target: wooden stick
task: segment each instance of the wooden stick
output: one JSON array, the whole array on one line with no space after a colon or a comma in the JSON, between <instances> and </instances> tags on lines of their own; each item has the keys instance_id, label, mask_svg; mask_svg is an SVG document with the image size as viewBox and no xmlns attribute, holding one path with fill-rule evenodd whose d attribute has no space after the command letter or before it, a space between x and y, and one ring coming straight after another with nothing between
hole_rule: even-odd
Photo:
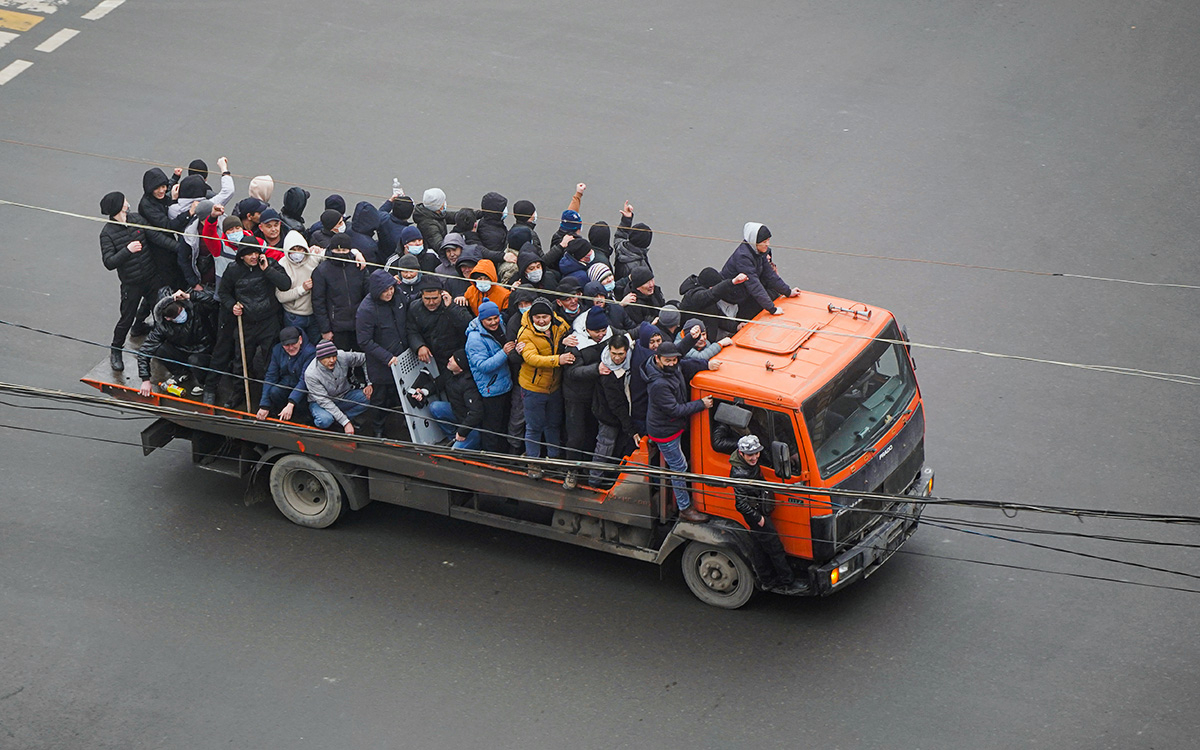
<instances>
[{"instance_id":1,"label":"wooden stick","mask_svg":"<svg viewBox=\"0 0 1200 750\"><path fill-rule=\"evenodd\" d=\"M250 399L250 391L247 360L245 345L243 317L240 314L237 318L242 368L243 372L245 401L244 410L248 412L251 408Z\"/></svg>"}]
</instances>

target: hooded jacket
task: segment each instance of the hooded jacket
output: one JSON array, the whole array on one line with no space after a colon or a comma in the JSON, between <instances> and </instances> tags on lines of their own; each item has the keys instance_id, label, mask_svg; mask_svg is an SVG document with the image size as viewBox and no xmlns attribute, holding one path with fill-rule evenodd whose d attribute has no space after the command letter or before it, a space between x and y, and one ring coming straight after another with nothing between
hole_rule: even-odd
<instances>
[{"instance_id":1,"label":"hooded jacket","mask_svg":"<svg viewBox=\"0 0 1200 750\"><path fill-rule=\"evenodd\" d=\"M404 228L413 224L410 220L415 210L411 199L402 200L405 196L385 201L379 206L378 213L379 224L377 228L378 250L380 256L385 258L397 252L400 245L400 235Z\"/></svg>"},{"instance_id":2,"label":"hooded jacket","mask_svg":"<svg viewBox=\"0 0 1200 750\"><path fill-rule=\"evenodd\" d=\"M565 350L575 355L575 362L566 366L563 381L563 400L591 405L600 375L599 368L602 353L607 350L608 336L598 344L585 334L581 336L577 335L578 347L569 347ZM611 336L611 331L606 332Z\"/></svg>"},{"instance_id":3,"label":"hooded jacket","mask_svg":"<svg viewBox=\"0 0 1200 750\"><path fill-rule=\"evenodd\" d=\"M637 330L638 335L637 346L633 348L629 355L631 373L630 374L631 413L635 428L639 433L646 434L645 424L648 405L648 374L647 363L651 364L655 353L649 347L650 339L657 333L665 342L667 339L658 327L647 321L641 323ZM677 345L681 355L680 368L692 373L707 368L707 363L698 363L693 359L685 366L688 361L686 356L694 346L694 342L688 334Z\"/></svg>"},{"instance_id":4,"label":"hooded jacket","mask_svg":"<svg viewBox=\"0 0 1200 750\"><path fill-rule=\"evenodd\" d=\"M143 177L143 193L136 211L145 224L170 231L144 230L145 240L150 244L163 280L174 279L181 274L177 263L179 235L172 232L182 232L191 219L184 212L173 220L169 218L168 212L172 201L169 192L161 199L155 198L152 193L155 188L164 185L170 185L171 181L161 169L156 167L146 171Z\"/></svg>"},{"instance_id":5,"label":"hooded jacket","mask_svg":"<svg viewBox=\"0 0 1200 750\"><path fill-rule=\"evenodd\" d=\"M532 244L535 253L540 257L542 253L542 245L534 224L522 220L518 218L514 221L514 225L509 230L509 236L508 240L511 247L512 235L513 231L518 229L518 227L523 227L529 229L531 237L529 244ZM524 244L523 246L517 250L524 249Z\"/></svg>"},{"instance_id":6,"label":"hooded jacket","mask_svg":"<svg viewBox=\"0 0 1200 750\"><path fill-rule=\"evenodd\" d=\"M744 228L744 239L727 260L721 271L722 276L727 279L731 279L744 272L749 278L742 284L745 288L743 293L751 298L764 310L773 314L775 310L774 298L790 294L791 289L788 284L782 280L769 263L765 254L757 251L755 242L761 223L748 222Z\"/></svg>"},{"instance_id":7,"label":"hooded jacket","mask_svg":"<svg viewBox=\"0 0 1200 750\"><path fill-rule=\"evenodd\" d=\"M99 233L102 261L106 269L116 271L121 284L139 286L158 285L158 269L152 252L146 243L143 230L129 224L144 224L144 220L138 214L129 212L125 224L111 222L104 225ZM134 241L141 242L143 246L141 251L134 253L128 249L128 245Z\"/></svg>"},{"instance_id":8,"label":"hooded jacket","mask_svg":"<svg viewBox=\"0 0 1200 750\"><path fill-rule=\"evenodd\" d=\"M226 312L231 313L236 302L243 306L243 319L246 326L256 325L279 328L281 305L275 295L275 291L284 291L290 287L291 281L287 273L282 269L277 261L268 259L265 270L257 265L250 267L240 260L236 261L227 268L222 276L217 297Z\"/></svg>"},{"instance_id":9,"label":"hooded jacket","mask_svg":"<svg viewBox=\"0 0 1200 750\"><path fill-rule=\"evenodd\" d=\"M215 299L209 291L196 290L189 293L190 299L179 300L179 304L187 311L187 320L181 324L165 318L162 311L173 302L172 296L164 296L156 303L152 314L153 326L139 350L137 357L139 375L142 380L149 380L151 376L151 362L164 345L174 348L185 360L189 355L206 354L212 350L213 335L205 321L209 316L205 314L215 307Z\"/></svg>"},{"instance_id":10,"label":"hooded jacket","mask_svg":"<svg viewBox=\"0 0 1200 750\"><path fill-rule=\"evenodd\" d=\"M622 215L613 243L613 268L616 279L628 278L637 268L644 268L654 273L648 258L648 247L642 247L635 243L631 237L632 218ZM639 237L639 242L645 240Z\"/></svg>"},{"instance_id":11,"label":"hooded jacket","mask_svg":"<svg viewBox=\"0 0 1200 750\"><path fill-rule=\"evenodd\" d=\"M508 355L502 348L506 339L503 322L495 332L489 331L483 326L480 318L476 317L468 324L465 349L469 360L470 370L479 393L486 398L498 396L511 392L512 380L508 360Z\"/></svg>"},{"instance_id":12,"label":"hooded jacket","mask_svg":"<svg viewBox=\"0 0 1200 750\"><path fill-rule=\"evenodd\" d=\"M309 233L304 224L303 214L311 194L306 189L296 186L287 190L284 195L282 208L280 212L282 223L285 231L297 231L308 243Z\"/></svg>"},{"instance_id":13,"label":"hooded jacket","mask_svg":"<svg viewBox=\"0 0 1200 750\"><path fill-rule=\"evenodd\" d=\"M367 354L367 370L373 383L386 383L392 381L389 364L390 360L408 349L406 325L407 311L395 293L390 301L384 301L380 298L387 290L399 285L392 276L381 268L372 272L368 279L368 294L359 305L356 314L356 335L359 349Z\"/></svg>"},{"instance_id":14,"label":"hooded jacket","mask_svg":"<svg viewBox=\"0 0 1200 750\"><path fill-rule=\"evenodd\" d=\"M657 442L665 442L676 437L686 429L691 416L704 410L704 402L690 399L690 391L684 369L682 356L674 372L665 374L652 356L644 363L643 370L647 383L647 405L646 426L648 437Z\"/></svg>"},{"instance_id":15,"label":"hooded jacket","mask_svg":"<svg viewBox=\"0 0 1200 750\"><path fill-rule=\"evenodd\" d=\"M310 252L309 247L299 232L289 231L285 238L284 249L285 257L279 263L291 280L291 285L288 290L276 292L276 296L287 313L299 316L311 316L313 312L311 289L304 289L304 282L312 279L313 273L322 260L322 255ZM305 252L302 262L295 263L285 255L294 249Z\"/></svg>"},{"instance_id":16,"label":"hooded jacket","mask_svg":"<svg viewBox=\"0 0 1200 750\"><path fill-rule=\"evenodd\" d=\"M508 229L502 218L503 211L507 205L507 199L501 194L494 192L488 192L481 201L481 211L476 230L484 250L484 257L492 260L495 265L502 263L507 244Z\"/></svg>"},{"instance_id":17,"label":"hooded jacket","mask_svg":"<svg viewBox=\"0 0 1200 750\"><path fill-rule=\"evenodd\" d=\"M445 213L433 210L427 207L422 203L415 206L412 216L413 223L420 229L425 247L433 249L440 249L447 234L447 225Z\"/></svg>"},{"instance_id":18,"label":"hooded jacket","mask_svg":"<svg viewBox=\"0 0 1200 750\"><path fill-rule=\"evenodd\" d=\"M561 278L556 270L547 268L543 259L532 246L532 243L527 243L518 254L517 264L519 271L520 286L524 288L556 290ZM542 277L536 282L531 281L528 277L528 267L534 263L542 263Z\"/></svg>"},{"instance_id":19,"label":"hooded jacket","mask_svg":"<svg viewBox=\"0 0 1200 750\"><path fill-rule=\"evenodd\" d=\"M470 285L466 290L464 295L473 313L478 314L479 306L485 298L492 301L503 311L507 306L510 292L507 288L499 286L494 264L486 258L477 263L471 273L472 276L476 274L484 274L489 281L493 284L486 294L479 291L473 280L469 281Z\"/></svg>"},{"instance_id":20,"label":"hooded jacket","mask_svg":"<svg viewBox=\"0 0 1200 750\"><path fill-rule=\"evenodd\" d=\"M343 427L350 421L333 400L343 397L353 389L348 377L350 368L364 365L367 357L364 353L338 350L337 360L332 370L325 368L315 357L309 363L304 373L304 384L310 399L319 406L327 411Z\"/></svg>"},{"instance_id":21,"label":"hooded jacket","mask_svg":"<svg viewBox=\"0 0 1200 750\"><path fill-rule=\"evenodd\" d=\"M517 342L525 342L526 346L521 353L523 362L519 374L519 385L526 390L539 393L554 393L561 385L562 368L559 362L559 356L563 351L562 342L571 332L569 324L553 313L551 317L550 328L545 332L538 332L532 323L530 311L522 315L517 337Z\"/></svg>"},{"instance_id":22,"label":"hooded jacket","mask_svg":"<svg viewBox=\"0 0 1200 750\"><path fill-rule=\"evenodd\" d=\"M606 343L601 353L601 360L610 370L609 374L599 376L595 387L592 404L593 414L599 423L618 427L621 434L631 437L635 432L631 416L631 395L630 391L631 379L632 351L628 352L625 360L619 367L612 360Z\"/></svg>"},{"instance_id":23,"label":"hooded jacket","mask_svg":"<svg viewBox=\"0 0 1200 750\"><path fill-rule=\"evenodd\" d=\"M723 278L710 288L705 286L700 275L692 274L682 282L679 290L682 297L679 307L681 313L691 313L705 326L710 340L716 341L727 335L731 335L737 331L737 322L725 318L736 317L737 305L744 296L731 279ZM720 307L720 302L725 302L730 308L732 314L728 315ZM715 273L710 270L705 273Z\"/></svg>"},{"instance_id":24,"label":"hooded jacket","mask_svg":"<svg viewBox=\"0 0 1200 750\"><path fill-rule=\"evenodd\" d=\"M617 283L614 295L618 300L630 293L637 295L634 303L624 307L625 314L629 321L635 326L645 322L653 321L659 314L659 309L666 304L661 288L656 284L653 294L648 295L644 294L631 286L630 279L626 278Z\"/></svg>"},{"instance_id":25,"label":"hooded jacket","mask_svg":"<svg viewBox=\"0 0 1200 750\"><path fill-rule=\"evenodd\" d=\"M564 253L561 258L558 266L561 278L571 277L577 280L581 288L587 284L590 280L587 272L588 265L568 254ZM592 251L593 257L594 263L594 251Z\"/></svg>"},{"instance_id":26,"label":"hooded jacket","mask_svg":"<svg viewBox=\"0 0 1200 750\"><path fill-rule=\"evenodd\" d=\"M453 303L449 305L441 303L436 310L431 311L426 308L422 299L419 297L408 305L406 328L409 346L415 353L423 346L427 347L433 356L440 371L445 371L445 365L448 357L465 346L465 330L472 317L471 312L466 308Z\"/></svg>"},{"instance_id":27,"label":"hooded jacket","mask_svg":"<svg viewBox=\"0 0 1200 750\"><path fill-rule=\"evenodd\" d=\"M197 264L200 248L199 217L189 218L183 231L183 240L189 251L186 256L182 253L178 256L179 265L188 284L194 285L200 282L201 272ZM168 218L174 222L183 214L188 213L193 201L205 198L206 184L198 174L185 178L180 184L179 197L174 205L168 207ZM234 193L234 181L230 175L222 175L220 179L221 190L210 199L214 205L227 205Z\"/></svg>"},{"instance_id":28,"label":"hooded jacket","mask_svg":"<svg viewBox=\"0 0 1200 750\"><path fill-rule=\"evenodd\" d=\"M271 356L264 379L266 384L271 384L290 389L288 400L297 405L303 403L307 397L304 380L304 372L315 357L315 347L314 343L304 339L296 356L289 356L281 343L276 343L272 349ZM270 404L266 399L269 391L264 387L263 397L260 401L260 408L269 408Z\"/></svg>"},{"instance_id":29,"label":"hooded jacket","mask_svg":"<svg viewBox=\"0 0 1200 750\"><path fill-rule=\"evenodd\" d=\"M471 285L470 281L459 276L456 263L452 264L446 258L444 253L439 251L440 262L434 269L434 273L439 275L439 279L446 291L450 293L452 298L462 297ZM459 259L466 257L474 257L474 255L468 254L468 247L464 246L460 253ZM476 264L480 258L475 256Z\"/></svg>"},{"instance_id":30,"label":"hooded jacket","mask_svg":"<svg viewBox=\"0 0 1200 750\"><path fill-rule=\"evenodd\" d=\"M348 230L352 248L358 250L363 256L366 262L372 266L381 265L386 256L380 256L378 243L373 235L380 226L380 213L370 202L362 201L356 205Z\"/></svg>"},{"instance_id":31,"label":"hooded jacket","mask_svg":"<svg viewBox=\"0 0 1200 750\"><path fill-rule=\"evenodd\" d=\"M350 252L343 253L327 251L326 258L313 272L312 306L317 326L321 333L356 331L355 318L358 306L367 292L366 271L358 268Z\"/></svg>"}]
</instances>

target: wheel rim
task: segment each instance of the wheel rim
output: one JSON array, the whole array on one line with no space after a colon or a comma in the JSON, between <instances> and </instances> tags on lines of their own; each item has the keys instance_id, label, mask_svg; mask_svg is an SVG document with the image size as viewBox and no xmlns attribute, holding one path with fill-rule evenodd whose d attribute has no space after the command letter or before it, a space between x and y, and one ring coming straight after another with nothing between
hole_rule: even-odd
<instances>
[{"instance_id":1,"label":"wheel rim","mask_svg":"<svg viewBox=\"0 0 1200 750\"><path fill-rule=\"evenodd\" d=\"M291 469L282 483L284 499L295 512L307 516L316 516L322 514L329 502L329 498L327 488L318 476L306 469Z\"/></svg>"},{"instance_id":2,"label":"wheel rim","mask_svg":"<svg viewBox=\"0 0 1200 750\"><path fill-rule=\"evenodd\" d=\"M703 553L698 557L696 569L700 579L710 591L720 594L730 594L737 590L739 582L739 576L737 568L733 561L726 555L718 551L712 550Z\"/></svg>"}]
</instances>

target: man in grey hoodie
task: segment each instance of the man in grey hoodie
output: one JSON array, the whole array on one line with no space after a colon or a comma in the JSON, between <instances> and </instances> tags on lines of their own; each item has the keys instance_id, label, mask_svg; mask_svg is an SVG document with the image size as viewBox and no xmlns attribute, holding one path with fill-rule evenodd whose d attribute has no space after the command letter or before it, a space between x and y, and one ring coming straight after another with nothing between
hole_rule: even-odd
<instances>
[{"instance_id":1,"label":"man in grey hoodie","mask_svg":"<svg viewBox=\"0 0 1200 750\"><path fill-rule=\"evenodd\" d=\"M305 370L304 379L309 398L310 410L315 426L321 429L330 429L335 423L340 425L346 434L353 435L355 430L352 420L364 412L368 407L373 388L369 382L363 389L354 389L349 381L348 375L350 368L365 366L366 356L363 352L340 351L332 341L322 341L317 345L314 359Z\"/></svg>"}]
</instances>

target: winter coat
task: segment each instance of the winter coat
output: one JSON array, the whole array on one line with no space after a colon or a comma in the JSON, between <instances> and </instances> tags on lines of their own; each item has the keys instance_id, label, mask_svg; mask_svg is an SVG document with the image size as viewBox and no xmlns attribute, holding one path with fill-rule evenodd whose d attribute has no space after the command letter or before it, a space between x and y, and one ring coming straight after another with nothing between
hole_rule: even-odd
<instances>
[{"instance_id":1,"label":"winter coat","mask_svg":"<svg viewBox=\"0 0 1200 750\"><path fill-rule=\"evenodd\" d=\"M419 297L410 304L407 313L406 329L409 347L416 353L423 346L428 348L434 357L439 371L444 371L447 359L456 351L464 347L466 339L465 329L473 317L468 309L456 304L447 305L443 303L434 311L429 311Z\"/></svg>"},{"instance_id":2,"label":"winter coat","mask_svg":"<svg viewBox=\"0 0 1200 750\"><path fill-rule=\"evenodd\" d=\"M304 224L303 213L311 194L303 188L297 186L288 189L284 195L282 208L280 212L284 236L289 231L297 231L308 243L309 233Z\"/></svg>"},{"instance_id":3,"label":"winter coat","mask_svg":"<svg viewBox=\"0 0 1200 750\"><path fill-rule=\"evenodd\" d=\"M513 231L519 227L527 227L530 231L532 238L530 241L536 254L540 259L542 252L542 245L539 237L535 229L535 225L526 221L516 220L513 226L509 230L510 239ZM524 248L518 248L519 251Z\"/></svg>"},{"instance_id":4,"label":"winter coat","mask_svg":"<svg viewBox=\"0 0 1200 750\"><path fill-rule=\"evenodd\" d=\"M648 258L648 248L642 248L637 246L630 241L630 232L633 218L622 215L613 243L613 268L616 279L628 278L637 268L643 268L654 273Z\"/></svg>"},{"instance_id":5,"label":"winter coat","mask_svg":"<svg viewBox=\"0 0 1200 750\"><path fill-rule=\"evenodd\" d=\"M373 235L380 226L380 214L370 202L362 201L356 205L348 232L352 248L359 251L370 266L380 266L387 256L380 256L378 243Z\"/></svg>"},{"instance_id":6,"label":"winter coat","mask_svg":"<svg viewBox=\"0 0 1200 750\"><path fill-rule=\"evenodd\" d=\"M332 399L343 397L353 389L348 377L350 368L364 366L367 356L360 352L351 352L338 350L336 363L332 370L326 368L315 357L309 363L304 372L304 385L310 399L331 414L338 423L344 427L350 421Z\"/></svg>"},{"instance_id":7,"label":"winter coat","mask_svg":"<svg viewBox=\"0 0 1200 750\"><path fill-rule=\"evenodd\" d=\"M635 432L631 416L631 396L630 392L631 376L629 354L625 363L624 373L620 377L614 372L599 376L593 393L592 412L599 423L618 427L622 435L632 436Z\"/></svg>"},{"instance_id":8,"label":"winter coat","mask_svg":"<svg viewBox=\"0 0 1200 750\"><path fill-rule=\"evenodd\" d=\"M412 220L421 232L425 246L433 251L440 251L441 246L447 234L447 225L445 213L434 211L423 204L417 204L414 208Z\"/></svg>"},{"instance_id":9,"label":"winter coat","mask_svg":"<svg viewBox=\"0 0 1200 750\"><path fill-rule=\"evenodd\" d=\"M635 326L645 322L653 321L659 314L660 310L666 303L661 289L656 285L653 294L646 295L631 286L628 278L617 283L614 295L618 301L631 292L636 295L634 303L624 307L625 314L629 321Z\"/></svg>"},{"instance_id":10,"label":"winter coat","mask_svg":"<svg viewBox=\"0 0 1200 750\"><path fill-rule=\"evenodd\" d=\"M465 349L478 392L484 397L494 397L509 393L512 388L512 379L508 361L508 355L503 349L503 343L508 340L505 336L503 326L495 332L488 331L477 317L468 324Z\"/></svg>"},{"instance_id":11,"label":"winter coat","mask_svg":"<svg viewBox=\"0 0 1200 750\"><path fill-rule=\"evenodd\" d=\"M685 318L695 317L705 326L710 340L715 341L737 332L737 322L724 318L736 316L736 306L742 297L742 293L731 279L725 279L710 288L703 287L697 274L693 274L683 281L679 289L682 298L678 307ZM719 306L721 300L733 306L734 315L728 317Z\"/></svg>"},{"instance_id":12,"label":"winter coat","mask_svg":"<svg viewBox=\"0 0 1200 750\"><path fill-rule=\"evenodd\" d=\"M195 266L200 272L203 279L208 262L207 256L212 258L215 277L220 278L228 267L237 261L238 246L226 241L225 236L221 231L216 217L210 216L199 224L201 241L206 253L200 253L195 260ZM243 236L242 243L256 243L262 246L262 240L253 234L248 233Z\"/></svg>"},{"instance_id":13,"label":"winter coat","mask_svg":"<svg viewBox=\"0 0 1200 750\"><path fill-rule=\"evenodd\" d=\"M149 380L151 376L151 360L156 356L163 345L167 345L177 350L184 360L190 355L208 353L213 347L214 335L206 321L216 304L214 296L206 290L197 290L189 293L190 299L180 300L179 304L187 311L187 320L181 324L165 318L162 311L174 300L171 296L163 296L155 306L152 314L153 326L139 350L137 357L139 375L142 380Z\"/></svg>"},{"instance_id":14,"label":"winter coat","mask_svg":"<svg viewBox=\"0 0 1200 750\"><path fill-rule=\"evenodd\" d=\"M378 219L379 223L377 228L378 250L381 257L387 257L398 252L400 236L403 229L411 224L409 220L397 218L392 212L393 201L385 201L378 207Z\"/></svg>"},{"instance_id":15,"label":"winter coat","mask_svg":"<svg viewBox=\"0 0 1200 750\"><path fill-rule=\"evenodd\" d=\"M322 260L322 255L308 254L310 249L306 246L298 249L303 250L306 254L300 263L295 263L286 258L279 263L291 280L291 285L288 290L276 292L276 296L287 313L299 316L311 316L313 312L312 295L310 290L304 288L304 282L312 279L313 273Z\"/></svg>"},{"instance_id":16,"label":"winter coat","mask_svg":"<svg viewBox=\"0 0 1200 750\"><path fill-rule=\"evenodd\" d=\"M356 334L359 349L367 354L367 369L371 380L376 383L391 382L390 360L408 349L406 324L407 310L396 296L386 303L380 297L388 289L399 285L391 275L384 270L376 269L368 279L368 294L358 306L356 316Z\"/></svg>"},{"instance_id":17,"label":"winter coat","mask_svg":"<svg viewBox=\"0 0 1200 750\"><path fill-rule=\"evenodd\" d=\"M483 403L471 372L464 371L456 374L452 374L445 382L444 389L447 400L450 404L454 415L457 434L465 436L472 430L482 425L484 414Z\"/></svg>"},{"instance_id":18,"label":"winter coat","mask_svg":"<svg viewBox=\"0 0 1200 750\"><path fill-rule=\"evenodd\" d=\"M658 366L654 358L650 358L645 363L643 371L647 384L647 406L646 425L647 433L653 440L665 442L677 436L687 428L691 416L704 410L704 402L690 399L690 389L681 363L672 374L664 373Z\"/></svg>"},{"instance_id":19,"label":"winter coat","mask_svg":"<svg viewBox=\"0 0 1200 750\"><path fill-rule=\"evenodd\" d=\"M258 266L248 267L243 261L236 261L227 268L221 279L218 295L219 301L226 312L231 313L236 302L243 306L243 319L246 325L270 323L278 327L282 307L275 295L275 291L284 291L290 288L291 281L288 275L276 261L268 259L265 270Z\"/></svg>"},{"instance_id":20,"label":"winter coat","mask_svg":"<svg viewBox=\"0 0 1200 750\"><path fill-rule=\"evenodd\" d=\"M190 221L190 217L183 212L173 220L169 218L168 212L171 201L169 193L162 199L155 198L151 192L160 185L169 185L170 181L162 170L156 167L146 171L143 177L143 185L144 193L138 205L137 212L145 224L170 231L145 230L145 237L157 256L169 259L171 266L176 266L177 251L180 240L179 235L172 232L182 232Z\"/></svg>"},{"instance_id":21,"label":"winter coat","mask_svg":"<svg viewBox=\"0 0 1200 750\"><path fill-rule=\"evenodd\" d=\"M569 347L565 350L575 355L575 362L566 366L563 378L563 396L565 401L586 404L591 404L600 374L599 367L601 355L608 343L607 337L599 345L585 335L576 337L581 345L585 343L590 345L582 347Z\"/></svg>"},{"instance_id":22,"label":"winter coat","mask_svg":"<svg viewBox=\"0 0 1200 750\"><path fill-rule=\"evenodd\" d=\"M312 306L317 326L321 333L355 331L355 317L358 306L367 292L367 272L358 268L350 253L328 252L325 260L313 272Z\"/></svg>"},{"instance_id":23,"label":"winter coat","mask_svg":"<svg viewBox=\"0 0 1200 750\"><path fill-rule=\"evenodd\" d=\"M493 284L486 294L479 291L474 282L470 281L470 285L466 290L464 295L472 312L478 315L478 308L484 299L491 299L502 311L506 309L510 292L507 288L499 286L494 264L486 258L477 263L472 272L472 276L476 274L484 274Z\"/></svg>"},{"instance_id":24,"label":"winter coat","mask_svg":"<svg viewBox=\"0 0 1200 750\"><path fill-rule=\"evenodd\" d=\"M589 281L587 270L587 266L580 261L568 254L564 254L560 260L558 267L561 278L574 277L579 283L581 288L586 285Z\"/></svg>"},{"instance_id":25,"label":"winter coat","mask_svg":"<svg viewBox=\"0 0 1200 750\"><path fill-rule=\"evenodd\" d=\"M539 332L533 326L530 313L526 312L522 316L517 336L517 342L525 342L526 346L521 353L523 362L519 374L519 385L526 390L539 393L553 393L560 387L562 374L559 357L563 351L562 342L571 332L570 325L556 315L552 315L550 327L547 332Z\"/></svg>"},{"instance_id":26,"label":"winter coat","mask_svg":"<svg viewBox=\"0 0 1200 750\"><path fill-rule=\"evenodd\" d=\"M305 340L296 356L289 356L281 343L276 343L272 349L271 356L264 379L264 383L292 389L287 399L295 405L302 404L307 397L304 380L304 373L315 356L315 344ZM264 386L263 398L260 402L260 408L268 408L271 404L266 400L267 390Z\"/></svg>"},{"instance_id":27,"label":"winter coat","mask_svg":"<svg viewBox=\"0 0 1200 750\"><path fill-rule=\"evenodd\" d=\"M100 244L103 263L106 269L116 271L121 284L142 286L157 285L158 269L143 230L129 225L146 223L139 215L131 212L127 216L127 224L111 223L104 224L100 232ZM142 250L136 253L130 251L127 246L134 241L142 242Z\"/></svg>"},{"instance_id":28,"label":"winter coat","mask_svg":"<svg viewBox=\"0 0 1200 750\"><path fill-rule=\"evenodd\" d=\"M531 243L527 243L518 254L517 264L519 271L520 286L526 288L550 290L556 290L560 280L557 270L548 268L542 257L532 248ZM542 263L542 276L536 283L527 278L527 268L535 262Z\"/></svg>"},{"instance_id":29,"label":"winter coat","mask_svg":"<svg viewBox=\"0 0 1200 750\"><path fill-rule=\"evenodd\" d=\"M746 486L738 484L734 486L735 507L752 528L757 527L761 519L770 516L773 494L766 489ZM761 463L751 466L744 460L740 452L734 450L730 456L730 479L762 481Z\"/></svg>"},{"instance_id":30,"label":"winter coat","mask_svg":"<svg viewBox=\"0 0 1200 750\"><path fill-rule=\"evenodd\" d=\"M497 265L503 262L503 257L507 247L508 228L502 218L502 212L507 204L506 197L494 192L488 192L481 201L481 212L476 228L481 243L484 249L484 257L490 259Z\"/></svg>"},{"instance_id":31,"label":"winter coat","mask_svg":"<svg viewBox=\"0 0 1200 750\"><path fill-rule=\"evenodd\" d=\"M767 312L774 313L776 308L774 298L790 294L790 287L779 276L772 267L764 253L759 253L754 245L748 241L743 241L728 258L721 271L722 276L727 279L731 279L744 272L748 277L743 286L743 295L747 295Z\"/></svg>"}]
</instances>

